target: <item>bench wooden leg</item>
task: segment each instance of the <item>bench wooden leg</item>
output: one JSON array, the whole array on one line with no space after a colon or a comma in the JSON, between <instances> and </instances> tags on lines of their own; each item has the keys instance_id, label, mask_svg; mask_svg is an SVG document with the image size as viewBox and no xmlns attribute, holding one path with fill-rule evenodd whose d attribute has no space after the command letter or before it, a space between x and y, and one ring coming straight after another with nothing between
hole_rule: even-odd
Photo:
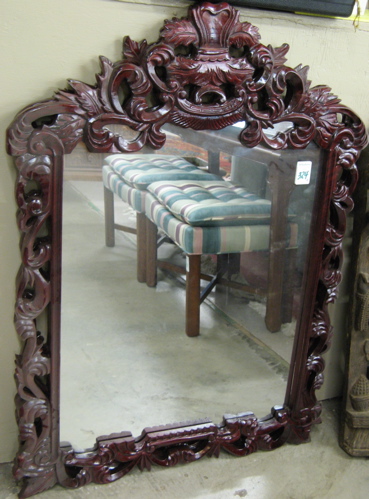
<instances>
[{"instance_id":1,"label":"bench wooden leg","mask_svg":"<svg viewBox=\"0 0 369 499\"><path fill-rule=\"evenodd\" d=\"M146 259L146 217L144 213L137 213L136 217L137 237L137 280L142 283L146 281L146 268L147 264Z\"/></svg>"},{"instance_id":2,"label":"bench wooden leg","mask_svg":"<svg viewBox=\"0 0 369 499\"><path fill-rule=\"evenodd\" d=\"M265 320L267 328L270 332L279 332L283 323L288 323L292 321L293 302L295 282L296 249L293 248L288 250L284 249L277 251L270 255L270 263L268 277L266 313Z\"/></svg>"},{"instance_id":3,"label":"bench wooden leg","mask_svg":"<svg viewBox=\"0 0 369 499\"><path fill-rule=\"evenodd\" d=\"M115 247L115 240L114 223L115 225L114 216L114 193L104 186L104 203L105 225L105 242L107 247Z\"/></svg>"},{"instance_id":4,"label":"bench wooden leg","mask_svg":"<svg viewBox=\"0 0 369 499\"><path fill-rule=\"evenodd\" d=\"M269 258L269 267L267 289L267 297L265 323L269 332L277 332L280 330L282 323L282 305L284 273L285 255L285 249L280 249L282 250L271 251Z\"/></svg>"},{"instance_id":5,"label":"bench wooden leg","mask_svg":"<svg viewBox=\"0 0 369 499\"><path fill-rule=\"evenodd\" d=\"M146 282L147 286L151 287L155 287L157 283L157 235L158 233L157 226L146 217L145 216L146 230Z\"/></svg>"},{"instance_id":6,"label":"bench wooden leg","mask_svg":"<svg viewBox=\"0 0 369 499\"><path fill-rule=\"evenodd\" d=\"M272 201L270 229L269 265L267 291L267 305L265 322L269 331L276 332L280 330L282 323L282 312L283 292L283 288L285 273L286 257L288 213L288 207L291 193L294 187L294 177L291 173L289 161L284 162L276 161L272 161L269 168L268 181L271 191L271 203Z\"/></svg>"},{"instance_id":7,"label":"bench wooden leg","mask_svg":"<svg viewBox=\"0 0 369 499\"><path fill-rule=\"evenodd\" d=\"M194 337L199 335L200 319L200 283L201 261L201 255L188 255L187 258L186 281L186 334L190 337Z\"/></svg>"}]
</instances>

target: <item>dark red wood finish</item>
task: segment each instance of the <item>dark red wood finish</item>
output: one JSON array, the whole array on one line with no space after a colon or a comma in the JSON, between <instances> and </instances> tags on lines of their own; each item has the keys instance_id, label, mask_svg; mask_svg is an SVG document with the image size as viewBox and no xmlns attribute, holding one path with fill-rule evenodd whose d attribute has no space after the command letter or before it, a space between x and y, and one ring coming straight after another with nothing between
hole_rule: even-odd
<instances>
[{"instance_id":1,"label":"dark red wood finish","mask_svg":"<svg viewBox=\"0 0 369 499\"><path fill-rule=\"evenodd\" d=\"M21 243L22 265L17 279L16 328L24 347L16 359L17 404L20 444L14 467L15 477L24 481L20 496L27 497L59 483L67 487L78 487L89 482L106 483L121 477L136 466L149 469L153 463L165 466L194 461L206 455L217 456L222 448L239 457L261 449L273 449L285 442L300 442L308 440L311 426L319 421L320 407L315 395L323 380L323 354L329 345L331 330L327 307L334 299L341 276L341 244L345 229L346 214L352 207L351 196L357 180L356 160L367 139L365 129L360 119L334 96L326 86L310 87L306 67L289 68L285 64L288 45L277 48L261 45L258 29L247 22L240 22L237 10L226 4L203 3L189 9L188 18L165 21L158 43L148 45L146 41L137 43L128 38L124 41L124 59L114 64L102 56L100 73L94 86L70 79L69 89L57 92L52 99L31 105L19 113L8 129L7 140L8 153L14 157L18 173L16 192ZM240 141L247 148L261 143L275 149L304 148L312 141L325 151L322 172L318 182L303 299L293 353L285 404L274 408L269 416L258 420L251 412L227 417L218 425L208 421L197 421L148 429L136 440L130 433L115 434L98 439L95 449L87 454L76 454L71 447L59 447L59 390L61 258L61 223L63 155L70 153L81 140L91 152L131 152L140 150L145 144L158 149L166 142L161 126L170 123L199 130L217 130L245 119L246 125L240 134ZM109 124L126 125L137 132L137 139L129 141L105 128ZM264 133L264 128L286 121L294 123L293 129L270 139ZM47 314L47 326L43 331L41 318Z\"/></svg>"}]
</instances>

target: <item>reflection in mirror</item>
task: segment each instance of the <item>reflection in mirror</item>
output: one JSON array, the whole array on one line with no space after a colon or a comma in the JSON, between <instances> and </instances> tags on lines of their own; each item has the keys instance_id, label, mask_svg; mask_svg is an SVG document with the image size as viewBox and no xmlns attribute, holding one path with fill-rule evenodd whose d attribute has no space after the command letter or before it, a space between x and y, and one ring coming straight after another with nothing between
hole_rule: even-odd
<instances>
[{"instance_id":1,"label":"reflection in mirror","mask_svg":"<svg viewBox=\"0 0 369 499\"><path fill-rule=\"evenodd\" d=\"M22 262L18 275L15 323L23 347L16 360L17 414L20 442L14 469L16 478L24 481L20 497L27 497L58 484L74 488L93 482L106 484L133 470L195 461L205 456L218 456L221 449L240 457L259 450L272 450L286 443L305 443L322 410L315 394L323 382L323 354L329 346L331 335L328 305L334 301L341 276L342 241L357 179L356 161L368 138L362 121L323 85L312 87L305 66L285 66L288 44L275 48L261 44L257 27L239 20L239 13L230 5L204 3L189 7L188 18L165 20L157 44L124 39L123 60L113 63L102 56L95 86L69 79L69 89L57 92L51 99L26 106L14 119L7 130L7 147L18 171L16 190ZM105 159L105 153L136 152L149 145L160 154L174 154L207 165L222 185L213 191L236 194L241 198L234 213L210 200L196 230L178 220L190 212L188 189L183 210L179 210L168 186L145 193L145 205L137 216L119 198L115 203L123 224L138 222L138 246L131 230L117 234L115 247L111 238L112 188L104 189L109 237L104 243L101 171L104 162L115 163L116 158ZM205 284L214 270L223 272L201 307L201 322L197 323L199 273ZM59 409L60 381L62 438L81 448L94 446L95 435L103 434L89 453L78 452L70 445L60 445ZM73 156L64 173L64 159L82 143L99 155ZM132 135L123 137L113 132L110 123L132 127ZM158 248L157 227L177 243L166 242ZM60 330L61 262L63 257L63 316ZM190 235L195 247L182 246L180 234ZM65 203L62 199L62 174L66 173ZM274 138L270 125L284 127ZM143 426L160 424L135 437ZM211 185L191 192L210 193ZM285 399L283 386L290 358ZM183 274L178 265L186 268L186 295ZM62 205L65 219L62 250ZM231 125L244 119L246 128ZM144 272L135 271L136 261ZM288 352L294 334L292 354ZM190 50L177 50L182 44Z\"/></svg>"},{"instance_id":2,"label":"reflection in mirror","mask_svg":"<svg viewBox=\"0 0 369 499\"><path fill-rule=\"evenodd\" d=\"M104 204L101 171L106 155L89 153L80 146L66 159L63 212L62 341L61 400L61 440L69 440L76 449L91 448L99 435L128 430L138 437L144 427L207 417L219 423L224 413L239 413L247 409L262 418L276 402L283 403L297 317L300 309L301 287L317 175L320 164L320 152L313 143L303 151L276 151L260 146L250 149L240 145L238 136L244 126L240 123L220 131L193 131L170 125L165 125L166 143L156 154L182 157L202 169L219 175L219 181L240 185L250 193L270 203L270 215L258 227L268 232L264 250L221 255L226 267L221 283L214 288L201 306L200 335L194 339L185 335L185 277L167 265L159 269L156 288L137 282L136 270L137 252L136 235L116 230L115 247L106 247L104 237ZM167 241L158 248L158 260L185 268L187 255L171 241ZM135 228L137 216L131 206L115 196L115 223ZM216 255L202 255L201 271L205 275L215 275L217 268ZM278 301L274 301L275 288L268 286L270 279L283 284ZM278 264L279 275L275 276L269 268L271 259ZM278 129L284 130L290 125L283 122Z\"/></svg>"}]
</instances>

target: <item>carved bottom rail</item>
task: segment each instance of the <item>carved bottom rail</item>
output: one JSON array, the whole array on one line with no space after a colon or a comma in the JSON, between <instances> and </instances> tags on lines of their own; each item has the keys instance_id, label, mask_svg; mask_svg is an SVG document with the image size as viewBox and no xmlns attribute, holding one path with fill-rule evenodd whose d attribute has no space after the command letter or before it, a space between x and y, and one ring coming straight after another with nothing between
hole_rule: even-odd
<instances>
[{"instance_id":1,"label":"carved bottom rail","mask_svg":"<svg viewBox=\"0 0 369 499\"><path fill-rule=\"evenodd\" d=\"M249 412L236 415L224 415L223 424L219 426L206 419L185 423L180 423L150 428L145 429L139 438L134 438L131 433L127 432L106 436L98 438L96 446L92 451L81 454L74 451L71 446L65 444L61 447L63 467L59 469L61 483L65 486L75 488L90 482L101 483L106 483L114 481L122 477L136 467L142 471L145 469L150 470L152 465L168 467L195 461L205 456L217 458L222 450L239 457L248 455L258 450L272 450L283 444L288 438L290 432L287 426L288 420L288 412L281 407L273 409L273 415L262 420L258 420L253 413ZM307 433L304 439L309 439ZM305 440L300 437L300 442Z\"/></svg>"}]
</instances>

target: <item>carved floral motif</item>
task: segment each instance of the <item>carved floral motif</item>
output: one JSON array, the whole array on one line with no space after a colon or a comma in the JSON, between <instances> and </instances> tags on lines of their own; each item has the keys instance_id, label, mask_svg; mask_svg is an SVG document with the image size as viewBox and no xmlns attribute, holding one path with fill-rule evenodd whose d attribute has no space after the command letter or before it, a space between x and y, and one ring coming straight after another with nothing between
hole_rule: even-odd
<instances>
[{"instance_id":1,"label":"carved floral motif","mask_svg":"<svg viewBox=\"0 0 369 499\"><path fill-rule=\"evenodd\" d=\"M16 362L16 377L18 385L17 412L21 443L15 465L15 476L26 480L20 496L25 497L44 490L58 482L70 487L77 487L89 482L105 483L119 478L136 466L149 469L152 463L167 466L196 460L207 454L218 456L221 448L235 455L246 455L258 449L273 449L286 441L299 442L309 439L311 425L319 421L320 408L314 393L322 384L324 364L321 356L330 344L331 330L327 306L336 298L336 289L341 277L342 243L347 213L352 207L352 194L357 178L355 162L367 139L364 126L354 113L342 105L326 86L310 87L306 67L288 68L285 64L288 45L277 48L262 45L257 27L239 20L239 13L230 5L205 3L190 8L188 18L165 21L158 43L135 42L128 38L124 41L124 59L114 64L102 56L100 73L94 86L69 79L69 89L57 92L53 99L29 106L18 115L8 129L7 145L9 154L15 157L18 176L16 192L21 243L22 264L17 280L16 327L24 347ZM220 425L201 421L148 429L136 440L128 433L99 438L93 451L81 455L68 448L59 449L58 418L58 344L60 332L60 253L59 228L63 153L70 153L81 140L92 152L134 152L146 145L156 148L163 146L166 136L160 129L166 122L196 129L221 129L240 120L246 122L239 139L245 146L252 147L262 142L273 149L304 148L312 141L326 151L325 178L321 186L322 220L317 228L316 243L323 251L311 262L312 274L307 287L316 298L301 320L298 343L294 352L295 363L290 379L285 407L275 409L267 419L259 420L251 413L226 417ZM131 141L107 129L107 124L126 125L138 134ZM268 139L263 130L286 120L294 125L288 130ZM42 320L46 315L49 326L42 328Z\"/></svg>"}]
</instances>

